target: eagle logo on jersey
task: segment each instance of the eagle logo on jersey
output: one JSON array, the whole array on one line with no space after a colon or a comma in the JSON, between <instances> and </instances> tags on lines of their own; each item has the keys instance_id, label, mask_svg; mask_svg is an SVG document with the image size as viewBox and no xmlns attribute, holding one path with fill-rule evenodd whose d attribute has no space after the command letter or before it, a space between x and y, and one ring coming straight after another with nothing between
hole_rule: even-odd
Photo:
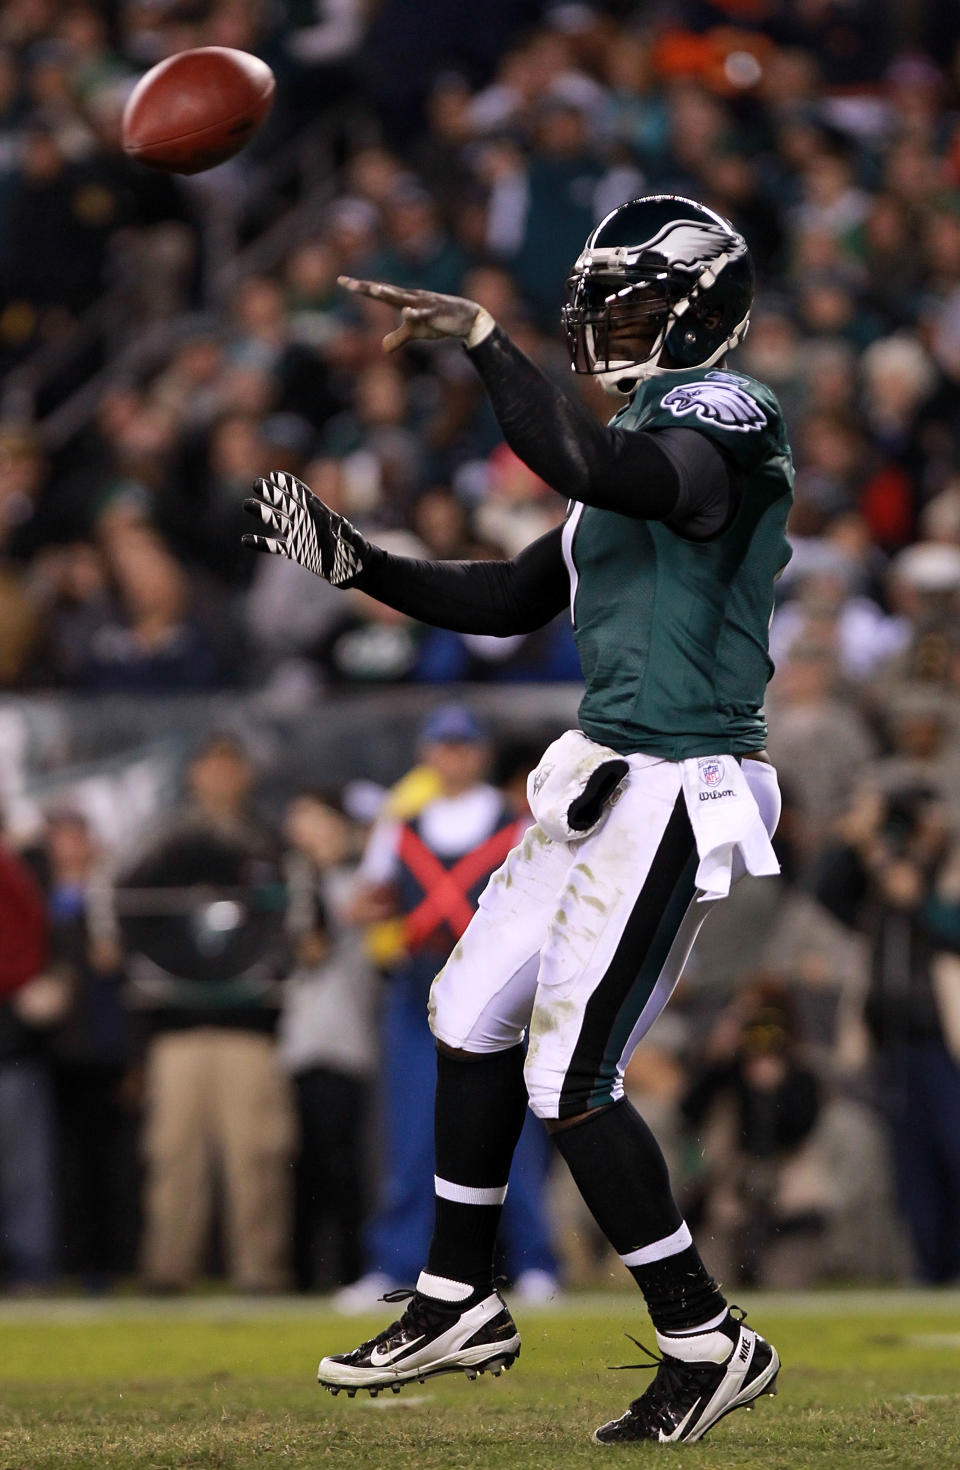
<instances>
[{"instance_id":1,"label":"eagle logo on jersey","mask_svg":"<svg viewBox=\"0 0 960 1470\"><path fill-rule=\"evenodd\" d=\"M729 230L720 225L683 220L669 222L650 240L642 245L642 254L655 253L662 255L672 267L684 270L693 270L707 265L731 253L731 238Z\"/></svg>"},{"instance_id":2,"label":"eagle logo on jersey","mask_svg":"<svg viewBox=\"0 0 960 1470\"><path fill-rule=\"evenodd\" d=\"M702 422L708 422L735 432L747 432L759 430L767 424L767 416L757 401L731 378L717 377L680 385L670 390L662 399L662 406L679 418L691 413Z\"/></svg>"}]
</instances>

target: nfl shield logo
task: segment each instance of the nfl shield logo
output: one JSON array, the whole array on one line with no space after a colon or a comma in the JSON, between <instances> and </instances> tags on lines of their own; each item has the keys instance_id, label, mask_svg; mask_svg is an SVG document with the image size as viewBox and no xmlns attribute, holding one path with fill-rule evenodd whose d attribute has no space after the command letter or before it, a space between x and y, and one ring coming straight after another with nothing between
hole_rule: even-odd
<instances>
[{"instance_id":1,"label":"nfl shield logo","mask_svg":"<svg viewBox=\"0 0 960 1470\"><path fill-rule=\"evenodd\" d=\"M698 765L700 778L707 787L712 788L718 787L723 782L725 771L723 760L718 757L700 758Z\"/></svg>"}]
</instances>

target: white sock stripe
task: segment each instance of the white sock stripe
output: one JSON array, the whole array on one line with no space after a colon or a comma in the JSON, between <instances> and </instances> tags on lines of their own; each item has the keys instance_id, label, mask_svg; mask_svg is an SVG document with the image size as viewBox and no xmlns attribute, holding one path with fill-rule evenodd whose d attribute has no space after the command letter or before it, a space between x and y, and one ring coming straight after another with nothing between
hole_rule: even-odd
<instances>
[{"instance_id":1,"label":"white sock stripe","mask_svg":"<svg viewBox=\"0 0 960 1470\"><path fill-rule=\"evenodd\" d=\"M435 1176L435 1196L461 1204L484 1206L498 1206L503 1204L507 1193L507 1186L488 1188L478 1188L460 1185Z\"/></svg>"},{"instance_id":2,"label":"white sock stripe","mask_svg":"<svg viewBox=\"0 0 960 1470\"><path fill-rule=\"evenodd\" d=\"M473 1294L473 1288L468 1284L437 1276L423 1270L418 1277L417 1291L429 1297L447 1302L457 1302L464 1301Z\"/></svg>"},{"instance_id":3,"label":"white sock stripe","mask_svg":"<svg viewBox=\"0 0 960 1470\"><path fill-rule=\"evenodd\" d=\"M736 1345L726 1333L720 1330L689 1335L675 1335L656 1332L657 1342L662 1352L687 1362L710 1362L719 1364L731 1361ZM751 1338L741 1336L740 1341L746 1342L749 1353Z\"/></svg>"},{"instance_id":4,"label":"white sock stripe","mask_svg":"<svg viewBox=\"0 0 960 1470\"><path fill-rule=\"evenodd\" d=\"M717 1327L726 1320L728 1309L725 1305L722 1311L707 1321L699 1324L693 1328L678 1329L666 1335L670 1336L689 1336L707 1332Z\"/></svg>"},{"instance_id":5,"label":"white sock stripe","mask_svg":"<svg viewBox=\"0 0 960 1470\"><path fill-rule=\"evenodd\" d=\"M631 1267L649 1264L680 1252L692 1244L692 1237L687 1225L684 1221L679 1228L670 1235L626 1254L621 1254L621 1259L627 1267Z\"/></svg>"}]
</instances>

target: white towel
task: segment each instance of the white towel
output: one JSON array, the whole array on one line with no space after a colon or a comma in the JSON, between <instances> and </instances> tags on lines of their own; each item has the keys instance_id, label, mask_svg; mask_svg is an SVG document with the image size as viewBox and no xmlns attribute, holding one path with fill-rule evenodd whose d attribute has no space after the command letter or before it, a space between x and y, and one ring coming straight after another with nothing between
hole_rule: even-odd
<instances>
[{"instance_id":1,"label":"white towel","mask_svg":"<svg viewBox=\"0 0 960 1470\"><path fill-rule=\"evenodd\" d=\"M780 868L755 798L736 759L728 754L687 758L680 762L683 792L700 859L695 881L700 892L698 901L703 902L727 896L730 890L734 856L739 851L747 872L755 876L771 876L779 873Z\"/></svg>"}]
</instances>

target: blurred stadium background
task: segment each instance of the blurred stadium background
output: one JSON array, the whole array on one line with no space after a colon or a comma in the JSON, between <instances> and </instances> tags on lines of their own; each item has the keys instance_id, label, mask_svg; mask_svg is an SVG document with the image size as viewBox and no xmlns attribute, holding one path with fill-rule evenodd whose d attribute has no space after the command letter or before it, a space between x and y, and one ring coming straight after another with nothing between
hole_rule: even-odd
<instances>
[{"instance_id":1,"label":"blurred stadium background","mask_svg":"<svg viewBox=\"0 0 960 1470\"><path fill-rule=\"evenodd\" d=\"M224 1276L240 1291L339 1290L368 1267L357 1244L384 1174L381 1014L396 937L356 933L337 902L384 798L409 814L435 790L429 768L386 795L417 763L424 716L454 699L491 722L495 777L504 783L576 715L578 668L567 625L504 641L428 630L239 545L248 483L267 469L293 470L383 545L433 557L509 555L562 517L563 504L511 456L458 347L382 356L383 309L336 291L338 271L475 296L573 393L558 326L565 275L590 227L611 206L645 191L688 193L729 216L750 240L760 277L752 328L736 361L774 387L784 405L798 469L793 548L773 624L770 748L788 801L779 837L782 878L741 884L630 1075L631 1094L665 1140L688 1215L704 1229L704 1255L725 1281L773 1287L956 1280L960 1258L960 10L942 0L572 0L489 0L477 6L431 0L5 0L0 9L0 796L9 870L4 922L12 949L31 906L17 893L25 865L44 898L49 957L0 1003L0 1273L7 1293L105 1289L135 1281L166 1292ZM210 1215L191 1198L150 1204L166 1144L147 1126L162 1039L212 1022L267 1050L276 1128L236 1165L270 1184L245 1204L267 1244L239 1261L222 1158L198 1160ZM117 138L124 99L143 70L171 52L207 43L253 50L276 70L279 100L265 132L233 162L189 180L149 173L124 159ZM552 1290L624 1284L556 1168L545 1182L555 1261ZM143 1252L147 1208L202 1234L198 1268ZM209 842L155 868L157 824L203 808ZM346 1136L351 1157L316 1161Z\"/></svg>"}]
</instances>

